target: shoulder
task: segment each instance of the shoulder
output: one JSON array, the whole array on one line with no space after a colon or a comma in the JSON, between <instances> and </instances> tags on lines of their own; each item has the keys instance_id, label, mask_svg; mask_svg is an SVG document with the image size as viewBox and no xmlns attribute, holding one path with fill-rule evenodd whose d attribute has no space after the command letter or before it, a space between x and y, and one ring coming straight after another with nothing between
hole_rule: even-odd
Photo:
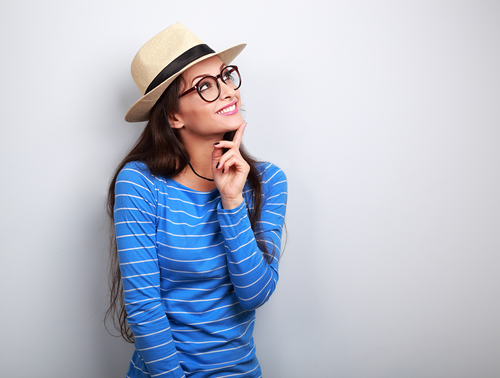
<instances>
[{"instance_id":1,"label":"shoulder","mask_svg":"<svg viewBox=\"0 0 500 378\"><path fill-rule=\"evenodd\" d=\"M283 203L286 203L287 194L288 190L287 182L287 178L284 172L277 166L271 163L267 162L260 162L256 164L256 167L259 172L261 178L261 182L263 195L266 201L271 198L283 197Z\"/></svg>"},{"instance_id":2,"label":"shoulder","mask_svg":"<svg viewBox=\"0 0 500 378\"><path fill-rule=\"evenodd\" d=\"M143 197L156 197L158 184L158 179L152 174L144 163L136 161L128 163L122 168L117 177L115 185L115 195L126 194L132 194Z\"/></svg>"},{"instance_id":3,"label":"shoulder","mask_svg":"<svg viewBox=\"0 0 500 378\"><path fill-rule=\"evenodd\" d=\"M266 217L266 219L277 216L278 218L284 216L287 202L288 194L287 178L284 172L277 166L268 162L259 162L256 167L259 172L261 177L262 195L262 202L263 206L262 215ZM272 223L277 223L273 221Z\"/></svg>"},{"instance_id":4,"label":"shoulder","mask_svg":"<svg viewBox=\"0 0 500 378\"><path fill-rule=\"evenodd\" d=\"M262 186L283 185L287 186L287 179L285 173L277 166L271 163L267 162L260 162L255 165L261 177Z\"/></svg>"},{"instance_id":5,"label":"shoulder","mask_svg":"<svg viewBox=\"0 0 500 378\"><path fill-rule=\"evenodd\" d=\"M156 177L152 175L147 166L144 163L137 161L127 163L123 168L122 168L117 177L117 183L122 181L136 183L140 183L144 184L148 186L155 186Z\"/></svg>"},{"instance_id":6,"label":"shoulder","mask_svg":"<svg viewBox=\"0 0 500 378\"><path fill-rule=\"evenodd\" d=\"M157 179L152 175L145 164L138 162L129 162L120 171L117 176L115 184L115 189L114 218L121 221L126 220L145 220L149 222L155 222L158 190L156 184Z\"/></svg>"}]
</instances>

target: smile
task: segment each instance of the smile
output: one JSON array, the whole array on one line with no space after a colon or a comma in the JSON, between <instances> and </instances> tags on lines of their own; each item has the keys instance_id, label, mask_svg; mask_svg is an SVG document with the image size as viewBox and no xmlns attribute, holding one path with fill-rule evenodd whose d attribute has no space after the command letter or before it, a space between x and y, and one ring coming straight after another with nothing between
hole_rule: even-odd
<instances>
[{"instance_id":1,"label":"smile","mask_svg":"<svg viewBox=\"0 0 500 378\"><path fill-rule=\"evenodd\" d=\"M216 114L220 115L224 114L228 114L229 115L234 114L237 109L236 102L231 105L224 108L216 112Z\"/></svg>"}]
</instances>

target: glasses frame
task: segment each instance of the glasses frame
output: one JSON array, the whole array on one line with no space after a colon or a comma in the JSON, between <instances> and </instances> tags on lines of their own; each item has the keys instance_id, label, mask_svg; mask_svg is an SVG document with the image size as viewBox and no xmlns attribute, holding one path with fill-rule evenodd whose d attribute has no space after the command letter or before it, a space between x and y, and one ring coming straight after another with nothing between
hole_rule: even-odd
<instances>
[{"instance_id":1,"label":"glasses frame","mask_svg":"<svg viewBox=\"0 0 500 378\"><path fill-rule=\"evenodd\" d=\"M194 86L188 89L179 95L179 99L195 90L199 93L200 98L206 102L213 102L217 100L220 96L221 92L221 89L218 78L225 84L229 86L226 82L222 76L222 74L226 69L231 68L236 72L239 78L239 85L233 90L238 90L241 86L242 82L238 67L234 65L230 65L223 67L219 75L215 76L209 75L205 76L198 81ZM218 94L215 99L210 101L205 99L202 95L200 89L197 85L207 78L214 78L217 85L218 90Z\"/></svg>"}]
</instances>

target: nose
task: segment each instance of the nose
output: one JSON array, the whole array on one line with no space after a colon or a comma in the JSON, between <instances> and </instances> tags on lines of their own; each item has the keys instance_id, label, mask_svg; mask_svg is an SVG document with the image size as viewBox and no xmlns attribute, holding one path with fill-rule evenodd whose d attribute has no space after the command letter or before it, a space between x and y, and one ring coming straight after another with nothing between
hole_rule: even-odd
<instances>
[{"instance_id":1,"label":"nose","mask_svg":"<svg viewBox=\"0 0 500 378\"><path fill-rule=\"evenodd\" d=\"M220 77L218 78L221 92L219 97L222 99L232 98L235 94L236 90L227 85Z\"/></svg>"}]
</instances>

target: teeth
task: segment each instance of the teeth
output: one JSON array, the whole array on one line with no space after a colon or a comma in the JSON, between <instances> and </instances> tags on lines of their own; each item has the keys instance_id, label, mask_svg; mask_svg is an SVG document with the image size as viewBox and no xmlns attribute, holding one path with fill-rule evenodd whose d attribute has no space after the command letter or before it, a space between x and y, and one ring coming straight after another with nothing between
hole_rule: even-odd
<instances>
[{"instance_id":1,"label":"teeth","mask_svg":"<svg viewBox=\"0 0 500 378\"><path fill-rule=\"evenodd\" d=\"M236 104L233 104L232 106L225 108L218 112L217 113L217 114L221 114L226 113L232 111L236 108Z\"/></svg>"}]
</instances>

